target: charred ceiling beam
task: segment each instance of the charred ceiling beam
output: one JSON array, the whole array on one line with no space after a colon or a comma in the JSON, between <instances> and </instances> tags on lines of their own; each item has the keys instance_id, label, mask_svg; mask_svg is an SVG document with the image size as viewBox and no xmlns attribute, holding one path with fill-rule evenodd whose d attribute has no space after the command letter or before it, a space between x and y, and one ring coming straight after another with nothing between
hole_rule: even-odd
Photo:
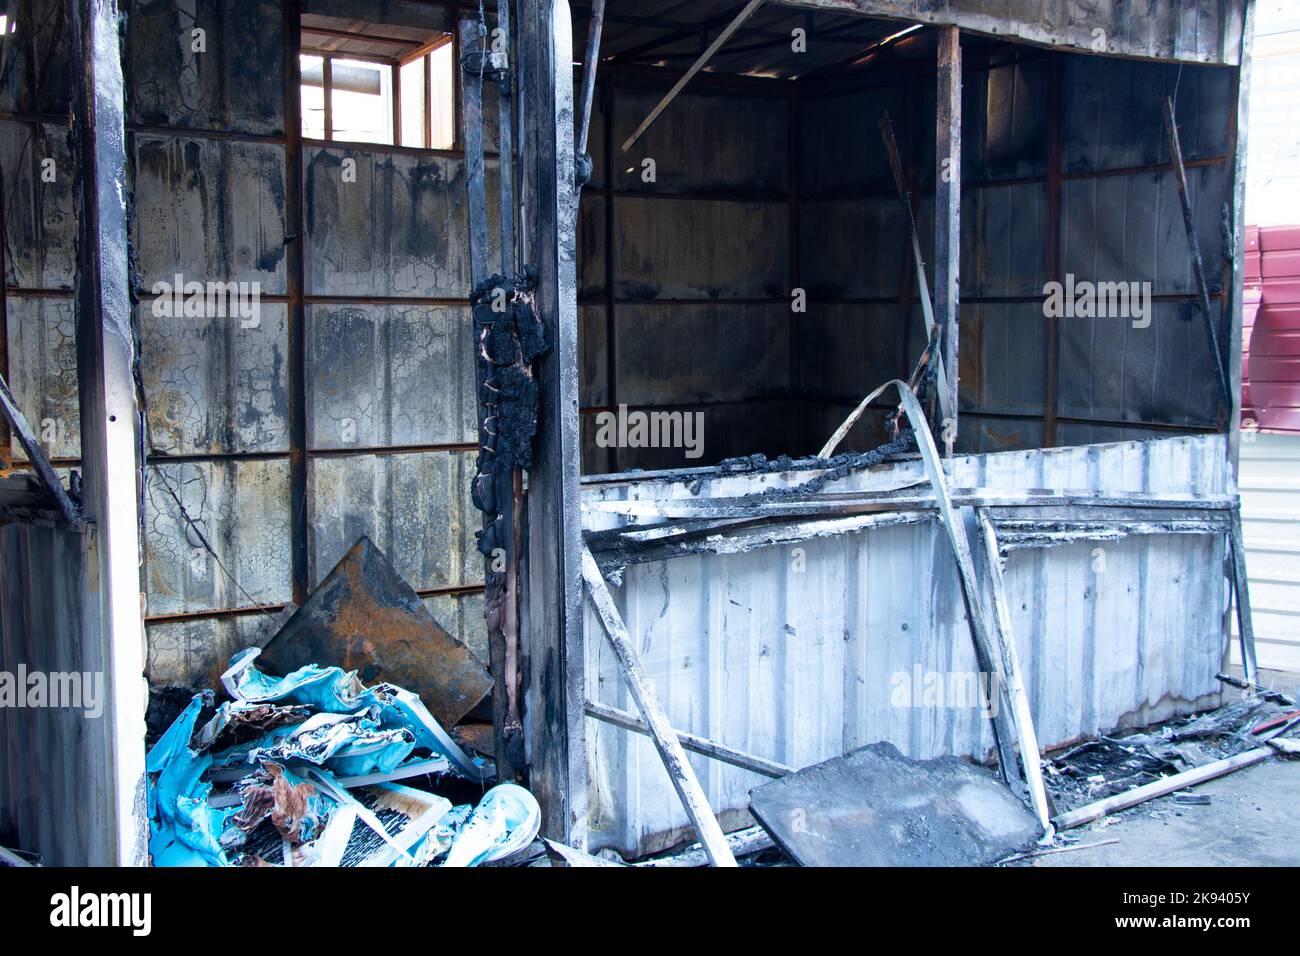
<instances>
[{"instance_id":1,"label":"charred ceiling beam","mask_svg":"<svg viewBox=\"0 0 1300 956\"><path fill-rule=\"evenodd\" d=\"M662 99L622 145L622 151L627 152L680 93L695 75L706 65L709 60L759 7L763 4L764 0L751 0L734 17Z\"/></svg>"}]
</instances>

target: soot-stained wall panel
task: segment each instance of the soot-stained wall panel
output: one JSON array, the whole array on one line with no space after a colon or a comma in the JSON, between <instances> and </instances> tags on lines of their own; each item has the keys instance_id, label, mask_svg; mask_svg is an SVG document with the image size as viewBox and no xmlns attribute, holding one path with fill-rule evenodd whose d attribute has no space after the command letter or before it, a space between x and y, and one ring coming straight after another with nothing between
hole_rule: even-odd
<instances>
[{"instance_id":1,"label":"soot-stained wall panel","mask_svg":"<svg viewBox=\"0 0 1300 956\"><path fill-rule=\"evenodd\" d=\"M960 427L954 449L961 453L981 453L1042 448L1044 441L1044 425L1043 420L1009 419L982 417L979 412L963 412ZM1062 444L1078 444L1078 442L1062 442Z\"/></svg>"},{"instance_id":2,"label":"soot-stained wall panel","mask_svg":"<svg viewBox=\"0 0 1300 956\"><path fill-rule=\"evenodd\" d=\"M584 304L578 308L579 338L580 403L581 408L597 407L607 404L610 399L608 365L608 341L607 314L605 306Z\"/></svg>"},{"instance_id":3,"label":"soot-stained wall panel","mask_svg":"<svg viewBox=\"0 0 1300 956\"><path fill-rule=\"evenodd\" d=\"M577 227L578 258L577 293L580 300L595 298L605 293L606 259L605 196L588 187L582 191Z\"/></svg>"},{"instance_id":4,"label":"soot-stained wall panel","mask_svg":"<svg viewBox=\"0 0 1300 956\"><path fill-rule=\"evenodd\" d=\"M721 303L681 306L621 304L617 312L616 363L619 401L631 404L676 404L739 401L749 398L784 395L790 385L790 307L781 303L758 305L731 305Z\"/></svg>"},{"instance_id":5,"label":"soot-stained wall panel","mask_svg":"<svg viewBox=\"0 0 1300 956\"><path fill-rule=\"evenodd\" d=\"M373 150L341 145L304 149L307 293L313 295L392 297L467 298L470 288L465 161L457 158ZM485 173L491 269L499 267L499 194L495 160L487 160Z\"/></svg>"},{"instance_id":6,"label":"soot-stained wall panel","mask_svg":"<svg viewBox=\"0 0 1300 956\"><path fill-rule=\"evenodd\" d=\"M1232 70L1205 66L1174 66L1072 55L1063 55L1062 164L1067 173L1132 167L1171 161L1163 112L1165 96L1174 95L1181 147L1185 162L1229 153L1230 118L1237 108Z\"/></svg>"},{"instance_id":7,"label":"soot-stained wall panel","mask_svg":"<svg viewBox=\"0 0 1300 956\"><path fill-rule=\"evenodd\" d=\"M74 193L77 182L77 170L71 146L71 134L66 126L0 120L0 178L4 191L5 234L5 284L30 289L73 289L77 234Z\"/></svg>"},{"instance_id":8,"label":"soot-stained wall panel","mask_svg":"<svg viewBox=\"0 0 1300 956\"><path fill-rule=\"evenodd\" d=\"M679 95L626 154L620 147L662 98L665 90L618 87L617 106L613 129L617 152L614 158L614 183L615 189L651 193L784 193L787 187L787 103L782 99L692 90ZM655 181L646 182L644 159L654 159Z\"/></svg>"},{"instance_id":9,"label":"soot-stained wall panel","mask_svg":"<svg viewBox=\"0 0 1300 956\"><path fill-rule=\"evenodd\" d=\"M141 337L141 370L147 404L152 453L171 455L189 455L288 452L287 341L287 305L262 301L247 319L239 314L221 317L155 316L153 302L146 299L135 309Z\"/></svg>"},{"instance_id":10,"label":"soot-stained wall panel","mask_svg":"<svg viewBox=\"0 0 1300 956\"><path fill-rule=\"evenodd\" d=\"M77 458L80 453L78 384L74 303L72 299L33 297L10 294L7 298L7 341L9 370L8 381L20 408L41 441L43 449L51 458ZM16 438L11 438L11 451L15 460L26 460L26 455Z\"/></svg>"},{"instance_id":11,"label":"soot-stained wall panel","mask_svg":"<svg viewBox=\"0 0 1300 956\"><path fill-rule=\"evenodd\" d=\"M814 302L809 303L808 311L798 317L798 333L803 339L799 351L801 360L797 390L800 395L858 402L871 390L897 375L900 362L899 344L903 326L903 310L899 303L860 304Z\"/></svg>"},{"instance_id":12,"label":"soot-stained wall panel","mask_svg":"<svg viewBox=\"0 0 1300 956\"><path fill-rule=\"evenodd\" d=\"M878 297L898 297L904 257L911 252L904 215L896 197L869 198L801 202L800 207L800 282L811 297L861 298Z\"/></svg>"},{"instance_id":13,"label":"soot-stained wall panel","mask_svg":"<svg viewBox=\"0 0 1300 956\"><path fill-rule=\"evenodd\" d=\"M1130 318L1069 318L1060 320L1061 349L1059 413L1064 417L1120 422L1127 421L1207 426L1215 424L1218 398L1213 361L1203 319L1195 302L1153 302L1147 328L1134 328ZM1211 301L1214 316L1219 317L1219 302Z\"/></svg>"},{"instance_id":14,"label":"soot-stained wall panel","mask_svg":"<svg viewBox=\"0 0 1300 956\"><path fill-rule=\"evenodd\" d=\"M281 4L275 0L193 0L184 4L171 0L128 0L127 11L126 69L131 93L127 100L129 123L211 130L280 136L284 131L284 58Z\"/></svg>"},{"instance_id":15,"label":"soot-stained wall panel","mask_svg":"<svg viewBox=\"0 0 1300 956\"><path fill-rule=\"evenodd\" d=\"M628 406L627 415L664 413L700 416L692 419L692 442L700 451L699 457L687 457L687 447L621 447L616 449L617 468L621 470L636 468L645 470L676 469L714 464L724 459L761 453L773 457L790 452L789 428L793 417L789 399L748 398L742 401L712 403L694 406ZM600 424L594 417L590 424L592 438L590 454L594 459L602 449L595 443L601 433Z\"/></svg>"},{"instance_id":16,"label":"soot-stained wall panel","mask_svg":"<svg viewBox=\"0 0 1300 956\"><path fill-rule=\"evenodd\" d=\"M964 181L980 181L1041 176L1046 173L1049 159L1050 67L1047 56L1030 61L964 70L962 81L962 153L961 172Z\"/></svg>"},{"instance_id":17,"label":"soot-stained wall panel","mask_svg":"<svg viewBox=\"0 0 1300 956\"><path fill-rule=\"evenodd\" d=\"M1043 183L1019 183L1003 185L990 185L964 191L962 198L960 248L960 289L962 297L1001 297L1041 295L1048 276L1045 248L1047 228L1047 189Z\"/></svg>"},{"instance_id":18,"label":"soot-stained wall panel","mask_svg":"<svg viewBox=\"0 0 1300 956\"><path fill-rule=\"evenodd\" d=\"M789 296L788 275L789 252L788 210L785 204L693 199L620 198L615 205L615 278L618 297L634 299L677 298L729 299Z\"/></svg>"},{"instance_id":19,"label":"soot-stained wall panel","mask_svg":"<svg viewBox=\"0 0 1300 956\"><path fill-rule=\"evenodd\" d=\"M309 305L307 309L308 337L308 437L312 448L345 449L349 446L402 446L475 442L478 433L472 334L468 305L463 308L412 304L406 305Z\"/></svg>"},{"instance_id":20,"label":"soot-stained wall panel","mask_svg":"<svg viewBox=\"0 0 1300 956\"><path fill-rule=\"evenodd\" d=\"M961 345L959 353L959 408L961 412L971 411L1001 414L1020 414L1041 417L1044 409L1047 343L1047 325L1039 303L967 303L962 305L960 319Z\"/></svg>"},{"instance_id":21,"label":"soot-stained wall panel","mask_svg":"<svg viewBox=\"0 0 1300 956\"><path fill-rule=\"evenodd\" d=\"M65 115L70 111L72 71L66 4L49 0L12 0L4 6L14 31L4 38L4 61L0 76L0 111L32 114Z\"/></svg>"},{"instance_id":22,"label":"soot-stained wall panel","mask_svg":"<svg viewBox=\"0 0 1300 956\"><path fill-rule=\"evenodd\" d=\"M483 560L476 550L473 532L481 527L482 517L470 500L470 482L475 470L473 452L439 452L313 457L308 476L310 586L315 587L361 535L369 535L413 588L422 589L482 583Z\"/></svg>"},{"instance_id":23,"label":"soot-stained wall panel","mask_svg":"<svg viewBox=\"0 0 1300 956\"><path fill-rule=\"evenodd\" d=\"M798 138L801 195L860 193L865 191L893 193L893 179L879 124L881 113L888 110L900 150L914 148L908 133L909 115L904 85L897 84L828 95L807 95L800 98L800 126ZM918 164L926 157L919 152L915 158ZM931 143L929 155L934 155Z\"/></svg>"},{"instance_id":24,"label":"soot-stained wall panel","mask_svg":"<svg viewBox=\"0 0 1300 956\"><path fill-rule=\"evenodd\" d=\"M282 603L290 598L289 462L285 459L237 461L201 461L152 465L147 470L145 544L146 548L148 609L151 615L214 610ZM202 543L205 539L234 579L233 583ZM185 518L177 499L198 526L198 532Z\"/></svg>"},{"instance_id":25,"label":"soot-stained wall panel","mask_svg":"<svg viewBox=\"0 0 1300 956\"><path fill-rule=\"evenodd\" d=\"M146 627L148 641L147 676L152 687L173 686L191 688L196 691L220 686L220 675L227 669L230 658L239 651L262 643L276 631L275 619L259 612L226 616L150 622Z\"/></svg>"},{"instance_id":26,"label":"soot-stained wall panel","mask_svg":"<svg viewBox=\"0 0 1300 956\"><path fill-rule=\"evenodd\" d=\"M1063 272L1091 281L1152 282L1156 293L1192 293L1196 288L1178 194L1173 172L1161 171L1068 180L1062 185L1061 216ZM1221 286L1220 276L1225 253L1221 229L1223 206L1231 199L1231 173L1225 166L1188 167L1187 178L1198 242L1212 292Z\"/></svg>"},{"instance_id":27,"label":"soot-stained wall panel","mask_svg":"<svg viewBox=\"0 0 1300 956\"><path fill-rule=\"evenodd\" d=\"M436 620L447 630L469 646L480 661L487 662L490 658L486 625L484 594L479 591L430 595L424 599L425 606Z\"/></svg>"},{"instance_id":28,"label":"soot-stained wall panel","mask_svg":"<svg viewBox=\"0 0 1300 956\"><path fill-rule=\"evenodd\" d=\"M134 157L134 192L135 208L133 244L143 289L147 294L157 282L174 283L176 273L188 281L259 282L261 295L286 293L285 243L290 230L285 221L285 163L283 147L273 144L136 134Z\"/></svg>"}]
</instances>

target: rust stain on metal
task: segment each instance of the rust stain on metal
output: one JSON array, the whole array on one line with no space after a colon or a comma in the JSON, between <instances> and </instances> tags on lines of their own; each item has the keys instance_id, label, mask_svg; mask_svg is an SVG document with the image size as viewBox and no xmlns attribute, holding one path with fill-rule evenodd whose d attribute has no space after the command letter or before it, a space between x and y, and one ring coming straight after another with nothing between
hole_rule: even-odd
<instances>
[{"instance_id":1,"label":"rust stain on metal","mask_svg":"<svg viewBox=\"0 0 1300 956\"><path fill-rule=\"evenodd\" d=\"M486 696L492 685L490 675L469 649L436 622L414 590L399 575L381 551L364 536L345 555L318 588L266 647L259 661L270 670L285 673L309 663L355 670L367 685L383 680L417 693L437 719L450 728Z\"/></svg>"}]
</instances>

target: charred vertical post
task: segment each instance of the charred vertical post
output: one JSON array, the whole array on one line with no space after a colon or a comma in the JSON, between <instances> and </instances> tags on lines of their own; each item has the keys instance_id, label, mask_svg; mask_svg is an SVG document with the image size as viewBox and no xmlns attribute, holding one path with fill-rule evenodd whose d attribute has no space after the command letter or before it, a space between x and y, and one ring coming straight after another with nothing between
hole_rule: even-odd
<instances>
[{"instance_id":1,"label":"charred vertical post","mask_svg":"<svg viewBox=\"0 0 1300 956\"><path fill-rule=\"evenodd\" d=\"M1060 55L1053 54L1049 59L1048 161L1046 185L1046 202L1045 273L1050 281L1063 282L1061 231L1063 111L1063 61ZM1058 416L1060 329L1058 316L1054 314L1045 317L1046 329L1043 447L1055 447L1058 441Z\"/></svg>"},{"instance_id":2,"label":"charred vertical post","mask_svg":"<svg viewBox=\"0 0 1300 956\"><path fill-rule=\"evenodd\" d=\"M936 128L935 267L934 300L935 318L941 329L941 351L951 405L947 421L940 422L940 432L946 454L951 454L956 437L958 421L958 356L961 166L961 57L959 28L945 25L938 32L938 76Z\"/></svg>"},{"instance_id":3,"label":"charred vertical post","mask_svg":"<svg viewBox=\"0 0 1300 956\"><path fill-rule=\"evenodd\" d=\"M1228 429L1228 458L1235 477L1237 473L1241 433L1242 364L1245 249L1245 208L1248 117L1255 17L1255 0L1244 0L1239 69L1237 75L1237 105L1234 123L1233 183L1231 216L1232 252L1233 256L1230 277L1229 329L1227 354L1230 398Z\"/></svg>"},{"instance_id":4,"label":"charred vertical post","mask_svg":"<svg viewBox=\"0 0 1300 956\"><path fill-rule=\"evenodd\" d=\"M283 4L283 47L285 150L285 224L289 233L285 238L288 359L287 363L290 464L290 484L291 578L294 603L300 605L306 600L309 587L307 494L308 476L306 388L306 345L304 291L305 286L302 135L301 118L301 71L298 53L301 36L300 0L286 0ZM324 136L329 139L328 119Z\"/></svg>"},{"instance_id":5,"label":"charred vertical post","mask_svg":"<svg viewBox=\"0 0 1300 956\"><path fill-rule=\"evenodd\" d=\"M479 549L485 560L485 603L491 672L494 680L492 706L497 772L502 780L514 780L523 768L523 736L518 700L518 538L519 490L500 415L503 385L495 361L511 362L506 352L516 346L510 326L509 280L501 276L490 277L482 98L484 78L501 78L501 59L487 48L485 24L469 17L459 24L461 82L473 336L478 383L477 400L479 453L473 489L475 503L484 513L484 527L479 536ZM501 157L502 262L512 262L513 229L505 225L513 203L507 192L509 159L504 150ZM504 87L501 94L502 144L509 144L509 97Z\"/></svg>"},{"instance_id":6,"label":"charred vertical post","mask_svg":"<svg viewBox=\"0 0 1300 956\"><path fill-rule=\"evenodd\" d=\"M528 533L528 568L527 715L531 753L530 786L543 807L543 834L573 846L585 847L587 790L584 715L585 684L582 623L581 520L578 494L580 461L576 283L577 194L575 178L572 48L572 28L568 0L553 0L521 6L520 54L529 65L522 102L529 119L523 145L527 259L539 271L536 307L553 347L535 365L539 391L539 425L533 467L529 472Z\"/></svg>"},{"instance_id":7,"label":"charred vertical post","mask_svg":"<svg viewBox=\"0 0 1300 956\"><path fill-rule=\"evenodd\" d=\"M93 565L97 578L98 615L108 699L105 714L111 758L113 840L117 865L143 864L147 832L145 816L145 665L142 608L140 499L142 468L140 407L135 388L136 355L129 286L124 95L118 12L116 0L73 0L71 7L70 39L73 58L73 127L80 173L77 200L79 222L76 325L84 512L95 525Z\"/></svg>"}]
</instances>

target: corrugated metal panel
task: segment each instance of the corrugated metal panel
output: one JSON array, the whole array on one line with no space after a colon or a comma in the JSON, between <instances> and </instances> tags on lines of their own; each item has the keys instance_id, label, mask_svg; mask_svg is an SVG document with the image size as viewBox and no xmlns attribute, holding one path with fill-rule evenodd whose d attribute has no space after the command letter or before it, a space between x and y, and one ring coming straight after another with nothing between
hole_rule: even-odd
<instances>
[{"instance_id":1,"label":"corrugated metal panel","mask_svg":"<svg viewBox=\"0 0 1300 956\"><path fill-rule=\"evenodd\" d=\"M78 708L24 708L0 706L0 831L15 834L17 847L38 852L49 865L114 865L114 826L102 813L115 804L111 775L110 720L107 709L97 718ZM31 671L98 674L103 683L99 703L105 705L106 681L97 596L91 589L85 572L96 560L95 535L10 523L0 527L0 671L15 675L21 665Z\"/></svg>"},{"instance_id":2,"label":"corrugated metal panel","mask_svg":"<svg viewBox=\"0 0 1300 956\"><path fill-rule=\"evenodd\" d=\"M675 727L794 766L803 766L871 741L889 739L912 757L989 753L992 738L977 708L898 705L894 695L921 675L976 671L951 553L939 525L929 522L803 542L799 547L766 547L742 554L694 556L630 567L615 599ZM1221 690L1214 677L1225 660L1222 536L1141 536L1011 553L1006 576L1014 627L1040 739L1048 747L1119 727L1140 725L1219 702ZM951 462L952 483L1012 490L1051 487L1165 493L1224 493L1228 487L1224 439L1214 436L964 457ZM649 740L591 721L589 725L591 844L644 853L685 836L685 817ZM635 710L599 624L589 609L585 621L588 696L598 702ZM700 757L691 757L712 804L734 822L747 804L747 792L762 778ZM689 497L690 484L651 480L590 486L586 497ZM856 475L827 487L828 492L871 487L924 474L915 460ZM789 481L781 476L736 477L707 481L703 494L730 495Z\"/></svg>"},{"instance_id":3,"label":"corrugated metal panel","mask_svg":"<svg viewBox=\"0 0 1300 956\"><path fill-rule=\"evenodd\" d=\"M1300 671L1300 435L1243 432L1240 454L1240 485L1247 564L1259 667Z\"/></svg>"}]
</instances>

